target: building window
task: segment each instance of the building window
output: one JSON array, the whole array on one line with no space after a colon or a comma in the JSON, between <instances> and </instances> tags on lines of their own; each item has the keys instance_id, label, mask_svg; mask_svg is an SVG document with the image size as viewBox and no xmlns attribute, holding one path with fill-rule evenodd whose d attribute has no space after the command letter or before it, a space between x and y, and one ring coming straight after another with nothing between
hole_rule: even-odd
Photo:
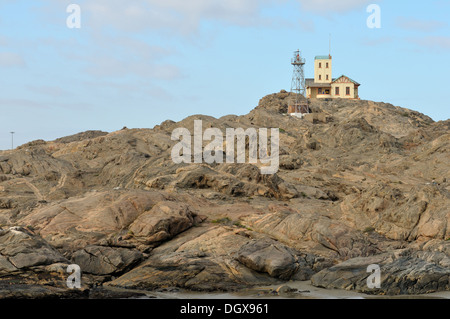
<instances>
[{"instance_id":1,"label":"building window","mask_svg":"<svg viewBox=\"0 0 450 319\"><path fill-rule=\"evenodd\" d=\"M322 64L323 63L319 62L319 68L322 68Z\"/></svg>"},{"instance_id":2,"label":"building window","mask_svg":"<svg viewBox=\"0 0 450 319\"><path fill-rule=\"evenodd\" d=\"M319 76L319 80L322 80L322 76L320 74Z\"/></svg>"},{"instance_id":3,"label":"building window","mask_svg":"<svg viewBox=\"0 0 450 319\"><path fill-rule=\"evenodd\" d=\"M339 88L340 87L336 87L335 90L335 95L338 96L340 95Z\"/></svg>"},{"instance_id":4,"label":"building window","mask_svg":"<svg viewBox=\"0 0 450 319\"><path fill-rule=\"evenodd\" d=\"M326 68L329 68L329 63L326 63Z\"/></svg>"},{"instance_id":5,"label":"building window","mask_svg":"<svg viewBox=\"0 0 450 319\"><path fill-rule=\"evenodd\" d=\"M326 75L326 80L329 80L329 75Z\"/></svg>"},{"instance_id":6,"label":"building window","mask_svg":"<svg viewBox=\"0 0 450 319\"><path fill-rule=\"evenodd\" d=\"M346 87L346 95L349 96L350 94L350 87Z\"/></svg>"}]
</instances>

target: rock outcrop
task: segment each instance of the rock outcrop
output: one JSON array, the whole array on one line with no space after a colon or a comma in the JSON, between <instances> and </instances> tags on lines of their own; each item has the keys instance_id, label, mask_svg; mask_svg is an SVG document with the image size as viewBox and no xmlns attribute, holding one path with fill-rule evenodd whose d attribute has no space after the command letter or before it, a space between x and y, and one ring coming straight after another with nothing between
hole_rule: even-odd
<instances>
[{"instance_id":1,"label":"rock outcrop","mask_svg":"<svg viewBox=\"0 0 450 319\"><path fill-rule=\"evenodd\" d=\"M359 257L352 259L346 261L315 274L312 278L312 283L316 286L331 289L339 289L356 290L370 294L397 295L414 295L425 294L438 291L448 291L450 288L450 260L449 256L442 252L430 251L413 251L408 249L404 249L369 257ZM368 278L371 274L369 265L376 265L380 266L380 287L375 289L367 283Z\"/></svg>"},{"instance_id":2,"label":"rock outcrop","mask_svg":"<svg viewBox=\"0 0 450 319\"><path fill-rule=\"evenodd\" d=\"M328 101L312 100L309 106L319 120L304 120L285 115L291 95L283 91L263 98L255 109L243 116L228 115L218 119L208 116L194 115L179 122L167 121L151 129L124 129L111 133L91 131L51 141L33 141L14 150L0 152L0 298L39 298L60 296L66 298L94 298L135 295L137 289L148 291L170 287L206 291L227 291L263 285L282 284L290 280L309 280L318 287L354 290L370 294L421 294L449 290L450 226L450 121L435 123L425 115L385 103L339 100ZM186 128L193 132L194 120L203 120L203 128L217 128L224 132L229 128L280 128L280 170L274 175L261 175L260 164L175 164L171 158L171 151L176 142L170 138L174 128ZM67 266L77 264L82 270L82 290L69 290L66 284ZM370 289L367 285L367 266L378 264L381 270L381 289Z\"/></svg>"}]
</instances>

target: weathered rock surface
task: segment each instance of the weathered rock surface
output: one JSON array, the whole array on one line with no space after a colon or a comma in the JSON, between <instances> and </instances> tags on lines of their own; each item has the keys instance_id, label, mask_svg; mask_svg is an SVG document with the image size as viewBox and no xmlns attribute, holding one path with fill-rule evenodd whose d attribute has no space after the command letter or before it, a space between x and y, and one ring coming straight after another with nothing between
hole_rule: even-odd
<instances>
[{"instance_id":1,"label":"weathered rock surface","mask_svg":"<svg viewBox=\"0 0 450 319\"><path fill-rule=\"evenodd\" d=\"M331 289L339 289L356 290L371 294L398 295L414 295L430 293L438 291L448 291L450 288L450 258L445 254L441 252L431 252L404 250L400 250L375 256L367 257L359 257L345 261L337 265L321 271L312 277L312 283L316 286ZM372 274L367 270L370 265L380 265L380 288L373 289L367 284L368 277Z\"/></svg>"},{"instance_id":2,"label":"weathered rock surface","mask_svg":"<svg viewBox=\"0 0 450 319\"><path fill-rule=\"evenodd\" d=\"M183 236L166 243L153 250L151 256L141 265L106 285L111 286L138 289L153 289L161 287L176 287L197 290L229 290L251 286L260 283L269 284L278 282L270 277L251 270L238 261L236 255L240 248L251 240L245 230L226 226L208 226L191 229Z\"/></svg>"},{"instance_id":3,"label":"weathered rock surface","mask_svg":"<svg viewBox=\"0 0 450 319\"><path fill-rule=\"evenodd\" d=\"M51 141L33 141L14 150L0 152L0 297L42 298L51 297L83 298L133 294L135 289L149 290L170 287L210 291L236 289L312 278L312 283L320 287L356 290L371 294L419 294L449 290L450 226L450 121L436 123L423 114L388 104L369 101L309 101L311 110L327 120L303 120L284 115L292 95L284 91L263 98L255 109L243 116L228 115L218 119L200 115L191 116L179 122L166 121L151 129L124 129L111 133L91 131ZM280 170L275 175L262 175L259 164L176 164L171 160L172 130L182 127L193 132L195 120L201 120L204 129L213 127L225 132L227 128L280 128ZM67 290L67 266L77 263L83 271L83 289L78 291ZM379 264L382 272L382 287L376 291L367 288L367 267L371 264Z\"/></svg>"},{"instance_id":4,"label":"weathered rock surface","mask_svg":"<svg viewBox=\"0 0 450 319\"><path fill-rule=\"evenodd\" d=\"M295 274L297 278L303 278L303 280L307 280L313 273L311 261L313 261L311 257L305 256L304 257L298 252L275 241L267 240L256 240L244 245L238 253L237 259L247 267L261 273L266 273L273 277L288 280L294 277Z\"/></svg>"},{"instance_id":5,"label":"weathered rock surface","mask_svg":"<svg viewBox=\"0 0 450 319\"><path fill-rule=\"evenodd\" d=\"M44 266L62 262L69 262L58 251L42 239L21 227L11 227L8 229L4 229L0 230L0 273L6 274L23 270L29 269L33 267Z\"/></svg>"},{"instance_id":6,"label":"weathered rock surface","mask_svg":"<svg viewBox=\"0 0 450 319\"><path fill-rule=\"evenodd\" d=\"M76 252L72 256L72 260L75 264L79 265L83 272L95 275L111 275L123 272L142 260L143 256L139 251L123 248L116 248L97 246L90 246Z\"/></svg>"}]
</instances>

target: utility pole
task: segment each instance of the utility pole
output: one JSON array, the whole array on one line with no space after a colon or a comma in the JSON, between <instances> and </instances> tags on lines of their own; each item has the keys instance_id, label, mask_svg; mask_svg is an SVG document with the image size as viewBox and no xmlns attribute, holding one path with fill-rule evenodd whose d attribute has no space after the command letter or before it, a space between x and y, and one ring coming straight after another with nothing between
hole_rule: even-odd
<instances>
[{"instance_id":1,"label":"utility pole","mask_svg":"<svg viewBox=\"0 0 450 319\"><path fill-rule=\"evenodd\" d=\"M15 149L14 148L14 136L15 132L10 132L11 134L11 150Z\"/></svg>"}]
</instances>

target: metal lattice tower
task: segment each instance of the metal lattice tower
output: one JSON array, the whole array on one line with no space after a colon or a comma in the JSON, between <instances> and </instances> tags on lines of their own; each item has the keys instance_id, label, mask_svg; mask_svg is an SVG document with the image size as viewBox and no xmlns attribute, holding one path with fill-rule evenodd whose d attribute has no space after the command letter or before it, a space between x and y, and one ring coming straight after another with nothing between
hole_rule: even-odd
<instances>
[{"instance_id":1,"label":"metal lattice tower","mask_svg":"<svg viewBox=\"0 0 450 319\"><path fill-rule=\"evenodd\" d=\"M295 94L293 102L291 106L291 109L289 113L309 113L309 109L307 104L305 101L306 86L304 72L305 59L302 58L299 50L294 52L294 56L291 61L291 63L294 67L294 70L292 80L291 89L291 93Z\"/></svg>"}]
</instances>

